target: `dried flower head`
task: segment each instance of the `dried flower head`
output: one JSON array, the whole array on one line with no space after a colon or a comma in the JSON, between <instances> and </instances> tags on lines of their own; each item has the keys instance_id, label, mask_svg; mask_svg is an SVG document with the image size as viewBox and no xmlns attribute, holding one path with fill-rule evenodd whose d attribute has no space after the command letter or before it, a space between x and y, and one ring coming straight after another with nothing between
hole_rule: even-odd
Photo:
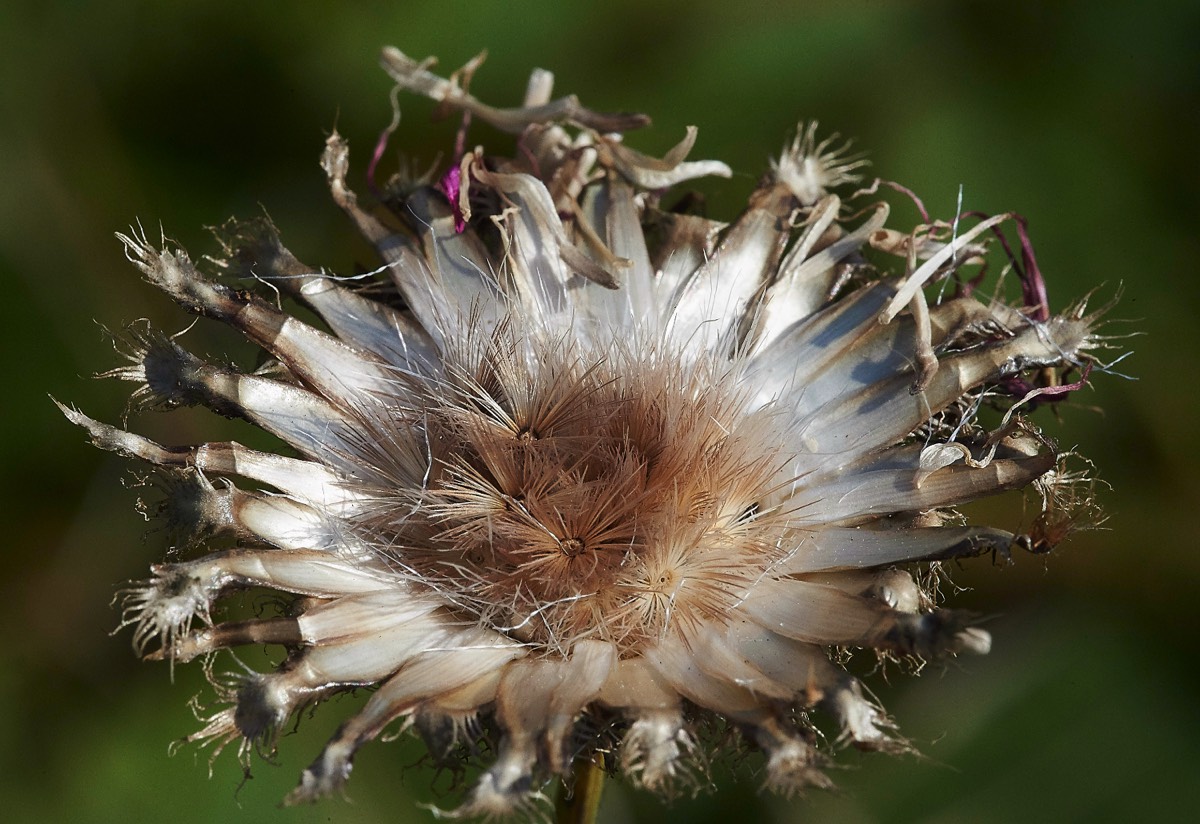
<instances>
[{"instance_id":1,"label":"dried flower head","mask_svg":"<svg viewBox=\"0 0 1200 824\"><path fill-rule=\"evenodd\" d=\"M1059 449L1020 413L1078 387L1095 362L1097 316L1083 302L1052 316L1022 220L1011 214L930 221L893 231L877 184L855 191L864 162L807 125L771 167L731 225L662 207L667 189L700 175L729 175L724 163L687 161L696 130L660 159L627 148L620 133L647 123L643 116L596 114L571 97L551 100L551 75L535 71L522 107L496 110L466 92L478 60L447 80L391 48L382 63L401 89L429 96L464 119L454 160L435 182L395 179L377 188L378 204L365 208L347 185L348 144L335 132L321 160L335 201L383 258L375 280L337 278L296 260L266 219L225 225L216 276L203 274L184 251L136 232L120 237L143 276L189 311L236 327L274 359L253 374L202 359L143 323L128 328L122 352L130 363L105 374L135 383L134 408L200 405L253 422L288 445L287 456L226 442L168 447L62 407L97 445L161 467L169 524L194 544L232 535L234 547L160 565L121 595L138 654L179 664L202 656L223 705L188 740L266 752L298 710L351 687L375 686L365 706L337 730L287 801L309 801L343 786L357 750L395 721L423 736L436 759L480 759L484 768L455 815L495 814L523 808L554 778L601 754L633 783L664 793L696 787L713 739L742 741L765 754L766 786L783 793L828 784L813 709L832 719L831 744L902 752L908 745L841 662L848 648L916 662L989 650L990 638L967 613L939 608L923 573L944 559L1036 547L1071 530L1073 507L1094 516L1087 479L1062 467ZM1032 486L1045 502L1036 536L969 524L952 509L975 498ZM976 294L991 239L999 238L1022 289L1018 305ZM224 674L213 668L217 650L260 644L283 645L288 655L273 671ZM231 591L263 586L290 598L278 616L234 621L223 609ZM240 277L266 283L314 310L328 329L301 322L264 297L220 282ZM472 118L517 136L514 158L464 148ZM1004 224L1015 224L1019 246L1005 241Z\"/></svg>"}]
</instances>

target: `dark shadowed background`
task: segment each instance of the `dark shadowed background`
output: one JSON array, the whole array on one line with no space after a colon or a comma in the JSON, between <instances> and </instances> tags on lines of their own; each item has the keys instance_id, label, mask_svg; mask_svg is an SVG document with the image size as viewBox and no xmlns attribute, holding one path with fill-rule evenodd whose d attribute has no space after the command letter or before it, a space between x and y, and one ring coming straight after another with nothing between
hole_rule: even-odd
<instances>
[{"instance_id":1,"label":"dark shadowed background","mask_svg":"<svg viewBox=\"0 0 1200 824\"><path fill-rule=\"evenodd\" d=\"M279 766L258 762L246 785L229 753L206 775L206 756L187 748L168 758L167 743L197 728L185 701L200 688L200 669L137 663L107 602L123 580L142 576L164 547L135 514L126 463L93 449L50 405L48 392L104 420L118 420L126 389L85 377L117 362L100 329L145 316L171 331L188 320L128 266L112 233L139 219L154 235L159 224L197 256L214 248L203 226L266 209L299 257L347 274L370 259L326 195L317 157L333 125L350 138L357 182L377 133L389 121L388 80L375 66L378 48L390 42L413 56L437 55L448 72L484 47L490 54L471 90L491 104L516 104L533 65L556 71L558 93L576 92L594 109L647 111L656 125L628 141L658 154L698 125L697 155L730 162L735 179L704 186L711 215L730 218L800 118L817 118L868 149L876 171L919 192L937 217L952 217L960 183L967 209L1026 214L1055 309L1099 284L1104 298L1125 289L1113 316L1146 333L1125 343L1137 352L1120 366L1137 382L1103 375L1044 420L1051 434L1093 458L1105 480L1106 530L1082 534L1047 559L1023 556L1007 568L979 558L955 572L956 604L990 614L993 654L872 686L926 757L901 759L845 753L834 776L842 790L790 801L757 794L753 763L718 765L718 793L664 808L655 798L614 785L606 797L603 820L910 822L1112 821L1184 819L1200 765L1200 718L1195 681L1200 499L1194 360L1200 352L1197 217L1200 128L1200 6L1195 3L632 2L118 3L24 1L0 5L0 303L3 356L4 573L0 583L0 815L10 821L423 821L430 816L415 805L440 798L410 741L370 744L360 753L348 794L314 807L281 810L276 804L358 696L332 702L282 741ZM455 122L430 123L431 104L409 98L394 143L425 163L451 148ZM136 429L174 443L253 434L196 410L138 417ZM193 349L252 363L250 348L202 323L188 340ZM472 140L495 141L488 129L476 128ZM1019 520L1019 505L995 516Z\"/></svg>"}]
</instances>

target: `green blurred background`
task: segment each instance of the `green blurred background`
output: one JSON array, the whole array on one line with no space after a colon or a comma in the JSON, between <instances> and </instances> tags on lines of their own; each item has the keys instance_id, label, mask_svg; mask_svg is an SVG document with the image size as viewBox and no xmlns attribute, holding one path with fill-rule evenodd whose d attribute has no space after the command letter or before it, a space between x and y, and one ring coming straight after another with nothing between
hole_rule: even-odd
<instances>
[{"instance_id":1,"label":"green blurred background","mask_svg":"<svg viewBox=\"0 0 1200 824\"><path fill-rule=\"evenodd\" d=\"M280 766L258 763L246 786L228 753L208 780L204 755L167 756L167 743L197 728L184 703L201 685L197 666L180 668L172 685L165 666L136 663L107 603L114 589L161 555L163 537L144 537L124 463L93 449L51 407L47 392L107 421L119 418L125 388L81 378L116 362L99 329L144 316L173 331L188 320L136 276L111 233L140 218L153 234L158 223L196 254L214 250L203 226L267 209L301 259L348 272L367 258L341 214L328 202L316 158L333 124L350 138L358 179L377 132L388 121L388 80L376 67L377 49L388 42L450 70L484 47L491 55L471 89L492 104L516 104L531 66L555 70L560 93L577 92L592 108L647 111L656 126L629 139L635 147L659 153L698 124L697 154L729 161L736 177L706 190L711 214L729 218L800 118L817 118L868 148L877 171L920 192L936 216L951 217L960 183L968 209L1025 213L1057 309L1098 283L1125 293L1113 316L1136 320L1135 355L1122 366L1137 382L1100 375L1046 426L1093 458L1109 483L1107 530L1082 534L1045 561L1025 555L1005 569L977 559L956 573L956 604L989 613L996 647L989 657L872 685L926 758L843 755L838 792L791 801L758 796L750 765L722 765L718 793L664 809L656 799L618 787L607 791L605 820L910 822L1111 821L1190 819L1200 762L1196 614L1200 544L1190 518L1200 516L1195 385L1186 365L1200 352L1197 217L1200 128L1200 3L927 3L530 2L116 3L20 0L0 7L0 273L4 368L3 512L8 531L0 598L0 813L7 821L429 821L415 803L439 800L411 745L370 744L359 756L348 796L310 808L280 809L275 805L357 697L333 702L283 741ZM246 428L191 411L138 417L137 430L173 442L249 436ZM408 98L397 144L426 162L451 145L454 123L430 124L428 103ZM228 332L201 325L189 340L202 352L253 360Z\"/></svg>"}]
</instances>

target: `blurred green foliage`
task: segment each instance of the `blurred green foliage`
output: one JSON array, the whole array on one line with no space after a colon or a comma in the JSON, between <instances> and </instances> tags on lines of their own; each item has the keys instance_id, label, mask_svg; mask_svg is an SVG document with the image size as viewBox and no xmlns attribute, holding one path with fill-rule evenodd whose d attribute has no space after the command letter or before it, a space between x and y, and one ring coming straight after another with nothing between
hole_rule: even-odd
<instances>
[{"instance_id":1,"label":"blurred green foliage","mask_svg":"<svg viewBox=\"0 0 1200 824\"><path fill-rule=\"evenodd\" d=\"M430 817L414 804L436 800L410 743L372 744L360 754L349 796L295 811L275 806L348 707L328 706L283 741L281 767L259 762L246 785L228 753L205 779L205 754L166 755L167 743L195 728L184 702L199 688L199 672L135 663L107 605L113 590L160 555L161 535L143 540L123 462L89 448L45 398L48 392L108 421L120 415L123 387L81 379L115 360L93 319L115 326L142 316L177 330L187 319L134 275L111 234L139 218L153 235L159 224L196 254L214 248L201 227L266 209L300 257L345 273L370 258L326 196L316 158L331 127L349 136L360 169L388 116L388 80L375 66L376 49L389 42L416 56L436 54L447 71L485 47L491 55L471 89L490 103L516 103L532 65L553 69L559 92L577 92L592 108L646 111L656 127L629 139L636 148L659 153L698 124L698 154L730 162L735 180L704 185L711 214L729 218L800 118L817 118L868 148L876 170L920 193L936 216L952 217L960 183L968 209L1025 213L1057 309L1100 283L1103 299L1124 287L1110 332L1145 332L1123 344L1137 353L1120 367L1138 382L1100 375L1049 423L1050 433L1092 457L1109 483L1106 531L1082 534L1047 560L1024 556L1005 569L979 559L956 572L957 604L994 615L992 656L873 686L927 758L900 760L845 753L840 792L791 801L758 796L751 764L717 765L718 795L675 804L668 815L682 821L1114 821L1185 818L1200 759L1200 715L1191 669L1198 648L1195 612L1200 549L1190 517L1200 511L1196 390L1182 366L1200 348L1196 146L1200 144L1200 6L1193 2L930 3L522 2L168 3L17 0L0 6L0 270L4 376L3 507L8 534L0 608L0 798L8 821L420 821ZM451 146L454 123L430 124L426 101L406 100L397 144L426 164ZM138 430L174 443L252 434L201 412L139 417ZM613 786L601 814L609 821L658 821L664 814L657 799ZM203 351L245 361L253 356L227 333L201 325L190 339Z\"/></svg>"}]
</instances>

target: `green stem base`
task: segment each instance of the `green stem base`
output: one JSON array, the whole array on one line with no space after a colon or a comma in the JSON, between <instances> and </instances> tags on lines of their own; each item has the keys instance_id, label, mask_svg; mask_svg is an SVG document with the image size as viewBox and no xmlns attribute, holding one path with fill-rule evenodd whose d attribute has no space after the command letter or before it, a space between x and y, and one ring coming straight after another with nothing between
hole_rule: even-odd
<instances>
[{"instance_id":1,"label":"green stem base","mask_svg":"<svg viewBox=\"0 0 1200 824\"><path fill-rule=\"evenodd\" d=\"M577 758L573 765L573 778L569 787L565 784L560 787L556 802L556 824L595 824L606 774L603 754L597 753L592 756Z\"/></svg>"}]
</instances>

